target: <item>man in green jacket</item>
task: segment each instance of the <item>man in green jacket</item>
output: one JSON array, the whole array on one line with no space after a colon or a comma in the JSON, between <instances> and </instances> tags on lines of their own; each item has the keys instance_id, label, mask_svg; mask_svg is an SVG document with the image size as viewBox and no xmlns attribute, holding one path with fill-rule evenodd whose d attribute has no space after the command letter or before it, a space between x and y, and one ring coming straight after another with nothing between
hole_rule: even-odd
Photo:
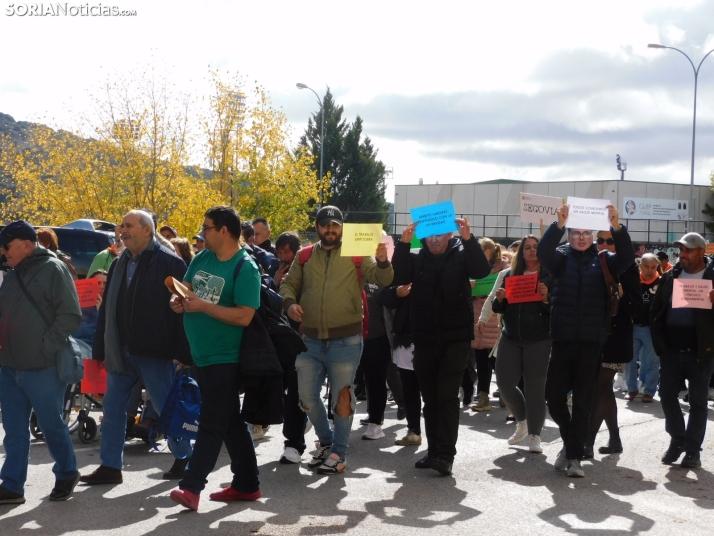
<instances>
[{"instance_id":1,"label":"man in green jacket","mask_svg":"<svg viewBox=\"0 0 714 536\"><path fill-rule=\"evenodd\" d=\"M343 215L336 206L324 206L318 211L315 225L320 241L313 248L308 260L302 263L299 253L281 284L280 293L284 300L284 308L292 320L302 323L303 337L308 350L297 357L296 365L301 406L312 422L319 440L316 444L316 451L308 465L322 474L335 474L343 471L346 466L345 456L355 408L353 383L363 346L363 323L364 315L361 293L366 280L387 287L393 280L393 269L387 255L386 244L380 243L376 250L376 258L364 257L359 260L341 254ZM334 434L330 427L325 407L321 402L320 392L326 376L332 388L330 404L334 415Z\"/></svg>"},{"instance_id":2,"label":"man in green jacket","mask_svg":"<svg viewBox=\"0 0 714 536\"><path fill-rule=\"evenodd\" d=\"M0 253L6 257L8 265L12 268L5 277L0 293L0 406L4 431L5 460L0 471L0 504L20 504L25 502L24 491L27 475L30 444L30 433L28 425L33 409L45 437L50 454L55 461L53 468L56 482L49 498L52 502L69 499L80 476L68 428L60 414L67 385L58 378L56 355L69 336L79 327L82 317L75 285L65 264L50 251L37 245L37 236L33 227L24 221L17 221L8 225L0 234ZM50 324L46 325L43 315Z\"/></svg>"}]
</instances>

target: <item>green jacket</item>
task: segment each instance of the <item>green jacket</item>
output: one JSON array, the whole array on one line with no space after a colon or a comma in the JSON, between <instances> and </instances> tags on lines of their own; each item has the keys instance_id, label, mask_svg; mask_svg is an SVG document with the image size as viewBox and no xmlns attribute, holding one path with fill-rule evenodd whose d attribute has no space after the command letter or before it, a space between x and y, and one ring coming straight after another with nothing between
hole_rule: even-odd
<instances>
[{"instance_id":1,"label":"green jacket","mask_svg":"<svg viewBox=\"0 0 714 536\"><path fill-rule=\"evenodd\" d=\"M117 256L111 248L107 248L96 255L91 264L87 272L87 276L91 275L98 270L103 270L107 272L109 271L109 268Z\"/></svg>"},{"instance_id":2,"label":"green jacket","mask_svg":"<svg viewBox=\"0 0 714 536\"><path fill-rule=\"evenodd\" d=\"M58 259L52 252L38 246L33 254L26 258L5 275L0 291L0 365L18 370L42 370L56 365L56 352L66 340L81 324L82 316L75 285L65 263ZM17 277L22 277L23 282L51 324L52 328L48 329L41 316L22 291L18 282Z\"/></svg>"},{"instance_id":3,"label":"green jacket","mask_svg":"<svg viewBox=\"0 0 714 536\"><path fill-rule=\"evenodd\" d=\"M294 303L298 303L303 309L302 320L303 331L308 337L317 339L340 338L362 333L362 323L364 315L361 294L362 289L358 283L356 267L351 258L340 256L340 247L330 250L324 250L318 242L314 247L313 253L304 266L300 264L298 253L280 287L280 293L284 300L285 311ZM383 286L391 285L394 273L390 261L377 262L374 257L363 257L361 266L362 286L368 281Z\"/></svg>"}]
</instances>

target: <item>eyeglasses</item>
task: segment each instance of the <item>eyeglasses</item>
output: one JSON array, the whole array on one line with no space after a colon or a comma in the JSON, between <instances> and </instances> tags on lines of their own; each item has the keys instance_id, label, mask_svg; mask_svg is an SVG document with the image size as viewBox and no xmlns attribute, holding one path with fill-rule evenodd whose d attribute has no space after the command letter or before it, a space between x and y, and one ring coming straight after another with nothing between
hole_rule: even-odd
<instances>
[{"instance_id":1,"label":"eyeglasses","mask_svg":"<svg viewBox=\"0 0 714 536\"><path fill-rule=\"evenodd\" d=\"M0 245L0 251L5 251L5 252L9 251L10 248L12 243L19 239L14 239L4 245Z\"/></svg>"},{"instance_id":2,"label":"eyeglasses","mask_svg":"<svg viewBox=\"0 0 714 536\"><path fill-rule=\"evenodd\" d=\"M202 225L200 233L201 232L205 233L207 230L214 229L217 227L215 226L203 226Z\"/></svg>"},{"instance_id":3,"label":"eyeglasses","mask_svg":"<svg viewBox=\"0 0 714 536\"><path fill-rule=\"evenodd\" d=\"M605 239L605 238L600 237L598 238L597 239L597 244L601 245L606 243L609 245L614 245L614 240L613 238L609 238Z\"/></svg>"},{"instance_id":4,"label":"eyeglasses","mask_svg":"<svg viewBox=\"0 0 714 536\"><path fill-rule=\"evenodd\" d=\"M574 238L592 238L592 231L572 231L568 234Z\"/></svg>"}]
</instances>

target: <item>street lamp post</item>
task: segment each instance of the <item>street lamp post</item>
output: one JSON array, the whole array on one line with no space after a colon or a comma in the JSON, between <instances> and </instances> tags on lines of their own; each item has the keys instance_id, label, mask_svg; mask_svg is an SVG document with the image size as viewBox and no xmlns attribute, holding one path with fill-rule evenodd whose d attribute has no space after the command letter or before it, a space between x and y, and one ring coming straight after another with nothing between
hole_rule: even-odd
<instances>
[{"instance_id":1,"label":"street lamp post","mask_svg":"<svg viewBox=\"0 0 714 536\"><path fill-rule=\"evenodd\" d=\"M320 186L319 203L318 210L322 207L323 201L323 191L322 187L323 171L324 142L324 135L325 113L322 101L317 93L311 88L305 84L301 83L297 83L296 87L300 89L308 89L314 93L317 99L320 106L321 114L322 118L321 123L321 131L320 154Z\"/></svg>"},{"instance_id":2,"label":"street lamp post","mask_svg":"<svg viewBox=\"0 0 714 536\"><path fill-rule=\"evenodd\" d=\"M694 221L694 192L693 188L694 184L695 143L696 129L697 92L698 82L698 76L700 68L705 59L714 51L713 49L706 53L696 68L693 62L689 56L683 51L673 47L670 47L659 44L648 44L648 48L663 49L669 49L677 51L686 57L693 69L694 75L694 93L693 116L692 139L691 171L690 176L690 206L689 208L690 220Z\"/></svg>"}]
</instances>

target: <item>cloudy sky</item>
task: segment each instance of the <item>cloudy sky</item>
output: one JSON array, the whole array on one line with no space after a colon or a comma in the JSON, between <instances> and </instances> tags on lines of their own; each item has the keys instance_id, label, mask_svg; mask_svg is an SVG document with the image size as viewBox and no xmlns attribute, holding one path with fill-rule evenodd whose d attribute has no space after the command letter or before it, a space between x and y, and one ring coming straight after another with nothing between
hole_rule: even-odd
<instances>
[{"instance_id":1,"label":"cloudy sky","mask_svg":"<svg viewBox=\"0 0 714 536\"><path fill-rule=\"evenodd\" d=\"M203 3L176 1L103 0L102 5L137 11L136 17L28 16L32 4L1 1L0 26L4 52L0 65L0 111L20 120L54 119L54 124L68 123L67 111L89 106L89 93L114 73L128 73L139 64L154 63L166 72L176 87L198 94L205 91L207 66L236 71L262 84L291 120L296 140L316 106L314 94L294 88L301 81L322 94L328 85L351 121L359 114L384 163L393 170L392 184L471 182L501 178L532 180L617 179L616 152L629 164L626 179L689 182L692 132L693 68L678 51L647 49L647 43L660 43L684 50L697 64L714 45L714 0L641 0L581 2L547 0L498 2L445 0L432 4L391 0L351 2L317 1L248 2L207 0ZM714 58L708 58L700 69L695 184L707 184L714 165Z\"/></svg>"}]
</instances>

